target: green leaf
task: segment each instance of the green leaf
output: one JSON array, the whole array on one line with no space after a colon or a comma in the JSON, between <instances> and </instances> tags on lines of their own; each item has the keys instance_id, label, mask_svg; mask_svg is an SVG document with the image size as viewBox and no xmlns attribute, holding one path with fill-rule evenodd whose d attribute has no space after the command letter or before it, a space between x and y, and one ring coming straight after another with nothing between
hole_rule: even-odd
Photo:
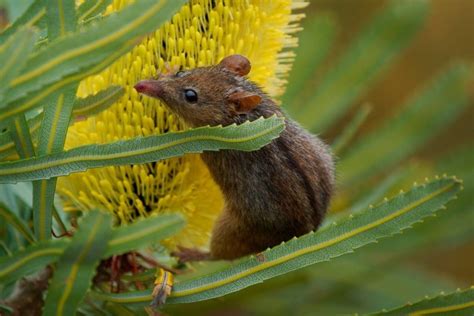
<instances>
[{"instance_id":1,"label":"green leaf","mask_svg":"<svg viewBox=\"0 0 474 316\"><path fill-rule=\"evenodd\" d=\"M45 106L45 113L41 125L40 136L38 144L38 156L43 156L54 153L61 153L63 148L70 120L75 97L76 85L68 88L48 99L52 101ZM52 210L54 206L54 201L57 179L53 178L49 180L42 180L33 182L33 214L35 235L40 240L51 238L52 224Z\"/></svg>"},{"instance_id":2,"label":"green leaf","mask_svg":"<svg viewBox=\"0 0 474 316\"><path fill-rule=\"evenodd\" d=\"M336 34L336 24L333 18L328 15L318 15L306 20L303 24L303 30L299 36L299 45L295 50L296 58L288 80L288 84L285 93L282 97L282 104L291 113L304 106L304 98L300 98L302 90L306 87L308 87L308 83L312 81L313 76L315 72L319 68L330 51Z\"/></svg>"},{"instance_id":3,"label":"green leaf","mask_svg":"<svg viewBox=\"0 0 474 316\"><path fill-rule=\"evenodd\" d=\"M347 48L339 60L324 77L323 81L319 83L313 97L306 101L305 108L295 113L297 120L313 131L324 131L334 124L355 100L370 87L374 81L408 43L419 29L428 11L428 2L419 0L394 0L389 3L360 34L358 38Z\"/></svg>"},{"instance_id":4,"label":"green leaf","mask_svg":"<svg viewBox=\"0 0 474 316\"><path fill-rule=\"evenodd\" d=\"M0 279L3 284L8 284L19 279L24 276L32 273L42 268L51 263L56 262L62 254L69 243L70 240L64 238L59 240L40 241L25 249L15 253L13 255L0 257Z\"/></svg>"},{"instance_id":5,"label":"green leaf","mask_svg":"<svg viewBox=\"0 0 474 316\"><path fill-rule=\"evenodd\" d=\"M3 65L0 69L0 103L2 102L4 94L10 83L25 66L27 58L33 49L36 38L35 33L31 28L21 28L4 44L0 48L0 65Z\"/></svg>"},{"instance_id":6,"label":"green leaf","mask_svg":"<svg viewBox=\"0 0 474 316\"><path fill-rule=\"evenodd\" d=\"M76 119L83 119L101 112L113 104L123 95L124 91L123 87L117 85L113 85L93 95L83 98L76 99L73 108L73 117ZM8 157L14 154L15 145L8 133L0 134L0 158ZM28 121L31 137L36 140L43 117L42 112Z\"/></svg>"},{"instance_id":7,"label":"green leaf","mask_svg":"<svg viewBox=\"0 0 474 316\"><path fill-rule=\"evenodd\" d=\"M392 236L410 227L414 224L433 214L456 195L461 187L460 182L453 178L443 178L414 188L408 192L399 195L381 205L349 217L337 224L326 227L315 233L310 233L282 244L255 256L251 256L240 260L235 264L218 272L192 280L175 283L171 296L167 302L172 303L180 303L200 301L222 296L261 282L267 279L313 264L325 261L351 252L365 245L376 242L380 238ZM92 293L94 298L125 304L132 303L145 303L151 300L150 291L142 291L119 294Z\"/></svg>"},{"instance_id":8,"label":"green leaf","mask_svg":"<svg viewBox=\"0 0 474 316\"><path fill-rule=\"evenodd\" d=\"M338 167L340 178L341 187L349 187L362 180L374 175L378 172L387 170L416 151L434 135L449 124L469 103L467 92L467 86L472 74L469 67L463 64L456 64L451 67L441 74L434 82L405 104L401 113L387 124L359 140L351 147L340 161Z\"/></svg>"},{"instance_id":9,"label":"green leaf","mask_svg":"<svg viewBox=\"0 0 474 316\"><path fill-rule=\"evenodd\" d=\"M0 45L7 41L10 37L12 35L19 29L24 26L30 27L41 24L46 14L46 9L44 5L44 0L35 0L28 8L23 14L23 15L16 19L14 23L4 30L0 35Z\"/></svg>"},{"instance_id":10,"label":"green leaf","mask_svg":"<svg viewBox=\"0 0 474 316\"><path fill-rule=\"evenodd\" d=\"M124 88L117 85L113 85L103 90L94 95L89 96L85 98L76 99L73 110L73 116L77 118L83 118L97 114L101 112L106 109L118 100L122 96L124 92Z\"/></svg>"},{"instance_id":11,"label":"green leaf","mask_svg":"<svg viewBox=\"0 0 474 316\"><path fill-rule=\"evenodd\" d=\"M82 22L86 21L103 12L112 1L113 0L86 0L79 6L78 11L78 21Z\"/></svg>"},{"instance_id":12,"label":"green leaf","mask_svg":"<svg viewBox=\"0 0 474 316\"><path fill-rule=\"evenodd\" d=\"M252 122L247 122L237 126L235 124L225 127L218 126L214 127L202 127L185 131L142 137L101 145L88 145L79 147L59 153L34 158L15 161L0 162L0 183L27 181L46 179L94 168L117 165L145 163L179 156L189 153L200 153L204 151L215 151L223 149L230 149L246 151L256 150L269 143L281 133L284 128L284 119L273 116L267 119L260 118Z\"/></svg>"},{"instance_id":13,"label":"green leaf","mask_svg":"<svg viewBox=\"0 0 474 316\"><path fill-rule=\"evenodd\" d=\"M99 257L105 259L114 254L120 254L129 251L138 249L172 236L176 232L183 227L184 221L180 215L176 214L167 214L165 215L153 216L130 225L112 229L111 235L108 241L106 249L100 253ZM0 257L0 281L3 283L10 283L49 264L56 262L69 244L71 240L64 238L56 240L41 241L33 245L10 256Z\"/></svg>"},{"instance_id":14,"label":"green leaf","mask_svg":"<svg viewBox=\"0 0 474 316\"><path fill-rule=\"evenodd\" d=\"M118 228L113 230L111 239L103 256L105 258L117 254L121 254L158 241L173 235L183 228L185 223L184 219L178 213L174 214L170 214L150 217L136 222L127 226L121 226Z\"/></svg>"},{"instance_id":15,"label":"green leaf","mask_svg":"<svg viewBox=\"0 0 474 316\"><path fill-rule=\"evenodd\" d=\"M111 234L112 218L110 214L96 211L97 212L88 212L78 230L65 250L59 259L54 275L48 289L43 313L46 315L74 315L80 302L81 302L92 283L92 279L95 273L96 268L100 261L101 255L105 250Z\"/></svg>"},{"instance_id":16,"label":"green leaf","mask_svg":"<svg viewBox=\"0 0 474 316\"><path fill-rule=\"evenodd\" d=\"M19 115L13 119L9 126L9 131L14 144L15 144L16 150L18 154L21 158L29 158L35 156L35 150L30 133L29 127L24 115Z\"/></svg>"},{"instance_id":17,"label":"green leaf","mask_svg":"<svg viewBox=\"0 0 474 316\"><path fill-rule=\"evenodd\" d=\"M61 152L64 144L67 128L70 122L75 97L76 87L73 86L50 98L48 104L45 105L45 110L40 129L38 148L38 155L41 156L57 152Z\"/></svg>"},{"instance_id":18,"label":"green leaf","mask_svg":"<svg viewBox=\"0 0 474 316\"><path fill-rule=\"evenodd\" d=\"M37 106L40 101L64 87L77 82L86 77L101 70L135 46L138 38L158 28L174 12L183 4L184 0L173 1L161 0L143 0L135 2L119 12L108 16L96 23L91 24L76 32L57 39L27 60L25 69L12 83L7 93L3 111L0 112L0 122L10 117L29 110Z\"/></svg>"},{"instance_id":19,"label":"green leaf","mask_svg":"<svg viewBox=\"0 0 474 316\"><path fill-rule=\"evenodd\" d=\"M34 236L28 226L26 222L23 220L16 214L9 209L6 205L1 202L0 203L0 217L3 221L7 223L16 229L19 233L23 235L23 236L28 242L33 243L35 240Z\"/></svg>"},{"instance_id":20,"label":"green leaf","mask_svg":"<svg viewBox=\"0 0 474 316\"><path fill-rule=\"evenodd\" d=\"M370 314L371 315L409 315L416 316L436 314L439 315L470 315L474 314L474 287L464 291L458 291L446 295L442 293L441 295L433 298L428 298L412 304L410 303L402 307L388 311L383 311L378 313Z\"/></svg>"},{"instance_id":21,"label":"green leaf","mask_svg":"<svg viewBox=\"0 0 474 316\"><path fill-rule=\"evenodd\" d=\"M48 37L49 41L53 40L59 37L65 36L67 33L71 33L75 30L76 26L76 19L75 0L44 0L46 5L47 13L47 17Z\"/></svg>"},{"instance_id":22,"label":"green leaf","mask_svg":"<svg viewBox=\"0 0 474 316\"><path fill-rule=\"evenodd\" d=\"M357 112L349 123L344 129L338 136L335 140L333 144L332 143L333 152L336 156L340 156L343 151L350 142L361 126L365 121L371 110L371 107L368 105L363 105Z\"/></svg>"}]
</instances>

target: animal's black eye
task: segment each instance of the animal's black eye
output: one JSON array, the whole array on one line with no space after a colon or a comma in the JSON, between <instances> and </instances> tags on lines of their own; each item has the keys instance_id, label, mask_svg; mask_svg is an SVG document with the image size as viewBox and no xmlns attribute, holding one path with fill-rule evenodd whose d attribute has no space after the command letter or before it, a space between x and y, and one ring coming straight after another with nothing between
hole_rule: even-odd
<instances>
[{"instance_id":1,"label":"animal's black eye","mask_svg":"<svg viewBox=\"0 0 474 316\"><path fill-rule=\"evenodd\" d=\"M198 96L196 92L192 89L188 89L184 90L184 95L186 100L191 103L194 103L198 101Z\"/></svg>"}]
</instances>

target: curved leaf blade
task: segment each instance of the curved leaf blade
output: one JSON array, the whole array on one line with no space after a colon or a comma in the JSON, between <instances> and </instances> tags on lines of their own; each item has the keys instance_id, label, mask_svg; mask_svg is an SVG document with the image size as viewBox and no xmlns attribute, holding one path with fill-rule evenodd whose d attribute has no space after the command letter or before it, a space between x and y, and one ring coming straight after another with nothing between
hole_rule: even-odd
<instances>
[{"instance_id":1,"label":"curved leaf blade","mask_svg":"<svg viewBox=\"0 0 474 316\"><path fill-rule=\"evenodd\" d=\"M79 22L83 22L88 20L92 18L97 15L102 13L112 1L113 0L86 0L78 7L78 11L77 13Z\"/></svg>"},{"instance_id":2,"label":"curved leaf blade","mask_svg":"<svg viewBox=\"0 0 474 316\"><path fill-rule=\"evenodd\" d=\"M21 233L26 240L31 243L35 242L35 238L31 231L27 225L18 215L13 212L5 205L1 202L0 203L0 218L7 223L8 223L13 227L20 233Z\"/></svg>"},{"instance_id":3,"label":"curved leaf blade","mask_svg":"<svg viewBox=\"0 0 474 316\"><path fill-rule=\"evenodd\" d=\"M57 261L69 243L69 240L65 239L51 241L39 242L21 251L17 252L10 256L6 256L0 257L0 279L2 283L7 284L17 280L24 276L34 272L53 262Z\"/></svg>"},{"instance_id":4,"label":"curved leaf blade","mask_svg":"<svg viewBox=\"0 0 474 316\"><path fill-rule=\"evenodd\" d=\"M122 54L130 49L135 45L138 38L156 29L174 12L183 4L184 0L173 1L161 0L143 0L134 2L125 9L109 16L76 32L57 39L45 48L27 60L25 70L11 83L11 87L6 96L6 103L0 106L6 107L0 114L0 121L12 116L26 111L48 96L64 86L75 83L89 75L90 70L97 72L107 66L117 58L118 50Z\"/></svg>"},{"instance_id":5,"label":"curved leaf blade","mask_svg":"<svg viewBox=\"0 0 474 316\"><path fill-rule=\"evenodd\" d=\"M295 239L254 256L250 256L223 270L197 279L175 283L171 296L166 302L173 303L186 303L210 299L228 294L261 282L267 279L316 263L326 261L351 252L355 249L374 242L383 237L388 237L401 232L416 223L433 214L456 195L461 188L461 183L454 178L442 178L414 188L409 192L401 194L386 202L376 207L349 217L337 224L328 226L315 233L311 233ZM151 299L150 291L142 291L114 295L96 292L92 293L95 298L120 303L148 303Z\"/></svg>"},{"instance_id":6,"label":"curved leaf blade","mask_svg":"<svg viewBox=\"0 0 474 316\"><path fill-rule=\"evenodd\" d=\"M113 85L103 90L94 95L89 96L85 98L79 98L75 100L72 115L74 119L81 120L99 113L106 109L113 104L123 95L124 91L123 87L117 85ZM15 144L8 133L0 134L0 161L3 157L7 157L14 154ZM32 139L36 139L37 138L42 119L44 118L42 113L27 121Z\"/></svg>"},{"instance_id":7,"label":"curved leaf blade","mask_svg":"<svg viewBox=\"0 0 474 316\"><path fill-rule=\"evenodd\" d=\"M94 95L89 96L85 98L76 99L73 109L73 116L80 119L97 114L101 112L106 109L118 100L124 93L124 88L117 85L113 85L103 90Z\"/></svg>"},{"instance_id":8,"label":"curved leaf blade","mask_svg":"<svg viewBox=\"0 0 474 316\"><path fill-rule=\"evenodd\" d=\"M30 132L29 127L24 115L22 115L14 118L9 126L9 131L11 139L12 139L18 154L21 158L27 158L35 156L35 150Z\"/></svg>"},{"instance_id":9,"label":"curved leaf blade","mask_svg":"<svg viewBox=\"0 0 474 316\"><path fill-rule=\"evenodd\" d=\"M107 258L115 254L119 254L146 246L150 244L172 236L176 232L181 229L184 224L183 218L177 214L167 214L148 218L129 225L112 229L111 235L108 241L106 250L101 252L99 257L103 259ZM42 241L31 246L10 256L0 257L0 281L6 284L19 279L24 276L33 272L49 264L56 262L70 243L70 239L63 238L58 240L54 240Z\"/></svg>"},{"instance_id":10,"label":"curved leaf blade","mask_svg":"<svg viewBox=\"0 0 474 316\"><path fill-rule=\"evenodd\" d=\"M25 27L18 30L4 45L0 46L0 65L3 65L0 69L0 101L3 101L3 96L10 83L25 66L27 58L33 50L36 37L34 30L30 28Z\"/></svg>"},{"instance_id":11,"label":"curved leaf blade","mask_svg":"<svg viewBox=\"0 0 474 316\"><path fill-rule=\"evenodd\" d=\"M357 132L365 121L369 114L370 114L371 108L370 106L366 104L361 107L354 116L351 120L334 141L332 145L334 155L340 156L341 154Z\"/></svg>"},{"instance_id":12,"label":"curved leaf blade","mask_svg":"<svg viewBox=\"0 0 474 316\"><path fill-rule=\"evenodd\" d=\"M84 221L59 259L54 275L48 289L43 313L46 315L74 315L77 309L77 307L84 297L91 284L96 268L100 261L100 254L107 248L107 242L111 235L112 221L110 214L98 212L89 212L83 220Z\"/></svg>"},{"instance_id":13,"label":"curved leaf blade","mask_svg":"<svg viewBox=\"0 0 474 316\"><path fill-rule=\"evenodd\" d=\"M112 255L124 253L163 239L172 236L184 227L185 222L182 216L175 214L166 214L147 218L127 226L122 226L112 231L112 236L107 246L107 249L102 257L108 257Z\"/></svg>"},{"instance_id":14,"label":"curved leaf blade","mask_svg":"<svg viewBox=\"0 0 474 316\"><path fill-rule=\"evenodd\" d=\"M20 28L24 26L30 27L41 24L46 14L46 9L43 0L35 0L18 19L15 20L14 23L4 30L0 35L0 45L6 41Z\"/></svg>"},{"instance_id":15,"label":"curved leaf blade","mask_svg":"<svg viewBox=\"0 0 474 316\"><path fill-rule=\"evenodd\" d=\"M64 152L22 160L0 163L0 183L29 181L61 176L93 168L116 165L144 163L183 155L189 153L200 153L205 150L210 151L215 151L223 149L230 149L246 151L252 151L260 148L270 142L284 130L284 119L275 116L265 119L261 118L251 122L247 122L240 125L230 125L226 127L202 127L181 132L169 133L156 136L141 137L102 145L90 145L78 147Z\"/></svg>"},{"instance_id":16,"label":"curved leaf blade","mask_svg":"<svg viewBox=\"0 0 474 316\"><path fill-rule=\"evenodd\" d=\"M418 316L435 314L438 315L470 315L474 314L474 286L469 289L464 291L458 291L446 295L442 294L436 297L422 300L412 304L408 304L402 307L394 309L390 311L383 311L378 313L370 314L371 315L401 315Z\"/></svg>"}]
</instances>

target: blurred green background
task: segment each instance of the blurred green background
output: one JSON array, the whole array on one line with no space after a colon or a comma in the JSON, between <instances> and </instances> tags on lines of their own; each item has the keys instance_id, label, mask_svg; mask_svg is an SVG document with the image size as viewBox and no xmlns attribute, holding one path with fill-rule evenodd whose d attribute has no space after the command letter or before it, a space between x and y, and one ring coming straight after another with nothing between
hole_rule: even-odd
<instances>
[{"instance_id":1,"label":"blurred green background","mask_svg":"<svg viewBox=\"0 0 474 316\"><path fill-rule=\"evenodd\" d=\"M422 27L411 42L366 93L360 96L358 103L369 102L373 108L369 119L365 121L360 130L361 134L375 130L382 119L390 119L399 109L403 100L415 93L420 84L427 81L455 60L474 61L474 0L432 0L429 14ZM326 12L332 15L339 23L339 33L333 50L327 61L328 68L363 26L367 24L376 12L389 1L371 0L312 0L308 10L309 16ZM474 284L474 239L465 243L441 250L435 245L428 246L410 259L422 268L440 274L447 274L466 286ZM438 158L467 145L474 151L474 101L471 97L470 104L464 112L428 143L419 150L414 159L421 159L427 163L434 163ZM337 127L327 134L329 139L335 138ZM474 197L470 197L472 204L471 211L474 211ZM470 166L474 170L474 161L469 161ZM474 82L471 89L474 96ZM474 231L474 222L471 227Z\"/></svg>"}]
</instances>

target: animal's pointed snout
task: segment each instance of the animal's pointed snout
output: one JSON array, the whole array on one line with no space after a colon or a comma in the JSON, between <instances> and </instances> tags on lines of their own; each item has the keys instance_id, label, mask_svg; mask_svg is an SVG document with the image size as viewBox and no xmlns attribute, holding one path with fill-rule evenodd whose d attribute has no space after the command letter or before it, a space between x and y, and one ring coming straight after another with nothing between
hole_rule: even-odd
<instances>
[{"instance_id":1,"label":"animal's pointed snout","mask_svg":"<svg viewBox=\"0 0 474 316\"><path fill-rule=\"evenodd\" d=\"M137 92L153 97L161 97L163 94L163 87L161 83L159 81L155 80L142 80L137 83L134 87L137 91Z\"/></svg>"}]
</instances>

